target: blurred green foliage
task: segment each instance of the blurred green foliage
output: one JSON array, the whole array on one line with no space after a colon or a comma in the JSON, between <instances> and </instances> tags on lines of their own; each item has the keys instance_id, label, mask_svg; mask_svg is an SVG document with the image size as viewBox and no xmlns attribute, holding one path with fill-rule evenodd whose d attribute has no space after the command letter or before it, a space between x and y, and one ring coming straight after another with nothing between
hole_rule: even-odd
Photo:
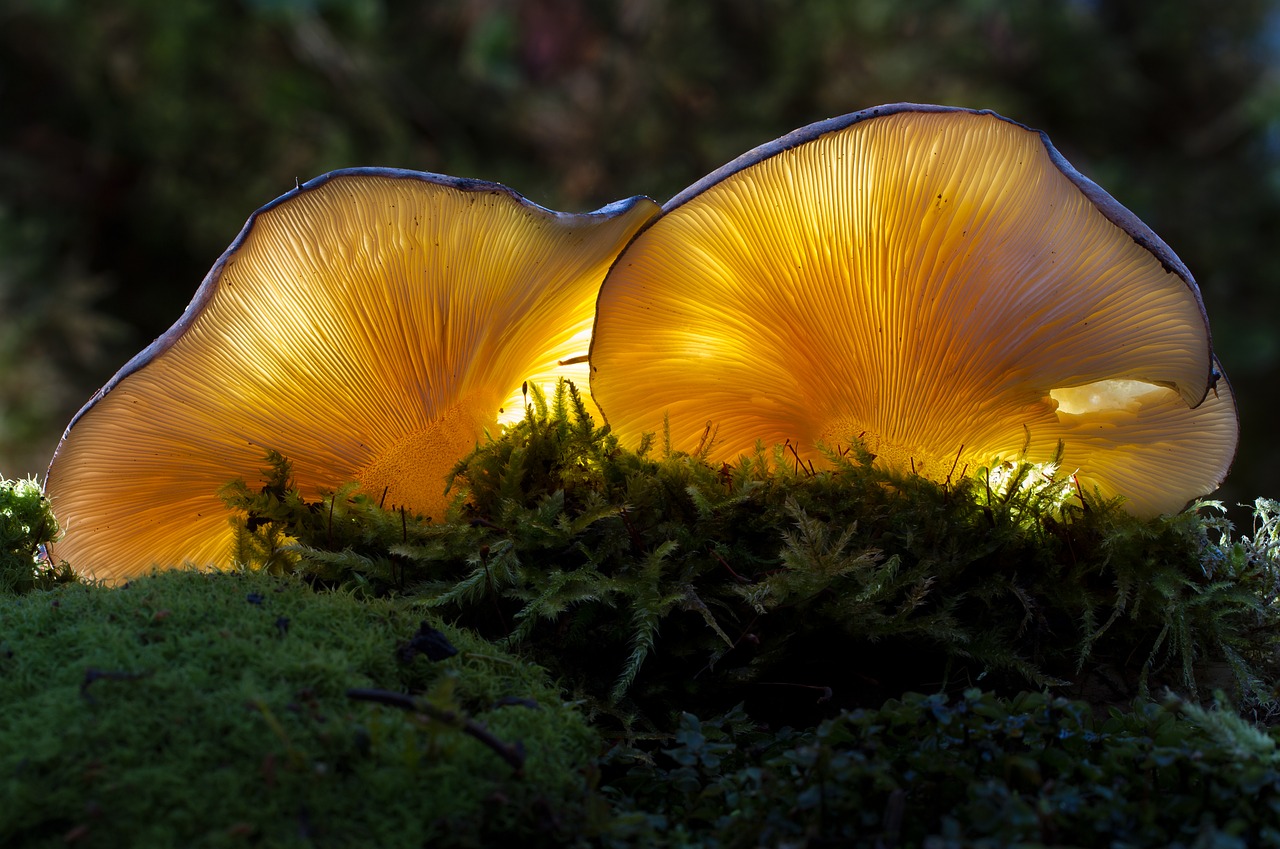
<instances>
[{"instance_id":1,"label":"blurred green foliage","mask_svg":"<svg viewBox=\"0 0 1280 849\"><path fill-rule=\"evenodd\" d=\"M1202 284L1220 355L1240 397L1243 432L1240 460L1223 497L1229 503L1275 493L1280 451L1268 436L1279 374L1280 257L1266 249L1280 221L1280 6L1273 0L1034 0L1008 4L993 0L708 0L243 0L236 2L9 0L0 10L0 404L0 470L10 476L41 472L61 430L79 404L134 352L175 320L202 277L250 212L302 180L341 166L379 164L502 181L546 206L580 211L635 193L665 198L748 148L815 120L898 99L984 107L1047 131L1069 159L1142 217L1180 254Z\"/></svg>"}]
</instances>

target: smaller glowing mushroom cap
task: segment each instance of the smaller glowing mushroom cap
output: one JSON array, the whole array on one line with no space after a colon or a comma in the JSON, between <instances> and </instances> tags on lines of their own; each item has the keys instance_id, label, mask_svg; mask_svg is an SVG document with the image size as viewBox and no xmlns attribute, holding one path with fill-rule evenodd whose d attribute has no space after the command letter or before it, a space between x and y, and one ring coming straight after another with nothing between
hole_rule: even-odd
<instances>
[{"instance_id":1,"label":"smaller glowing mushroom cap","mask_svg":"<svg viewBox=\"0 0 1280 849\"><path fill-rule=\"evenodd\" d=\"M559 365L585 354L600 280L624 244L658 209L648 198L634 198L582 216L552 212L497 184L392 169L351 169L320 176L258 210L209 273L180 321L121 370L72 420L51 463L45 488L67 533L51 550L85 575L116 581L159 565L225 565L234 535L217 491L236 476L255 481L267 448L289 457L299 488L310 498L354 478L370 496L440 518L445 507L445 475L490 425L522 415L521 384L574 376L585 390L586 365Z\"/></svg>"},{"instance_id":2,"label":"smaller glowing mushroom cap","mask_svg":"<svg viewBox=\"0 0 1280 849\"><path fill-rule=\"evenodd\" d=\"M676 196L620 256L602 285L590 356L594 398L617 434L632 441L669 423L673 441L693 447L709 421L716 425L716 459L731 459L756 445L792 441L806 457L820 461L815 443L836 447L860 436L879 462L939 479L1003 459L1049 462L1063 441L1063 470L1106 495L1124 495L1130 511L1144 515L1173 510L1219 485L1235 452L1237 421L1233 397L1212 355L1209 329L1197 287L1183 264L1147 226L1067 163L1042 134L988 112L899 103L818 123L749 152Z\"/></svg>"}]
</instances>

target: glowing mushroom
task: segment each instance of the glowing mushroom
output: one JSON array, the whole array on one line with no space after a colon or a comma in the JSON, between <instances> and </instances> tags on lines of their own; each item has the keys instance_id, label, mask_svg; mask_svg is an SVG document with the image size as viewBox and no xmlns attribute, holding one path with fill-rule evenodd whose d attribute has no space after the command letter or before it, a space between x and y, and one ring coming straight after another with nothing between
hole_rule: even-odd
<instances>
[{"instance_id":1,"label":"glowing mushroom","mask_svg":"<svg viewBox=\"0 0 1280 849\"><path fill-rule=\"evenodd\" d=\"M291 458L296 482L308 497L355 478L372 497L441 518L446 473L498 419L522 416L521 383L552 384L559 376L576 377L585 390L586 365L559 365L585 353L600 279L624 244L658 209L653 201L637 197L582 216L551 212L496 184L391 169L354 169L324 174L257 211L207 276L179 322L125 366L72 420L52 461L45 488L67 532L52 552L89 576L115 581L144 571L152 565L224 565L230 553L232 530L217 491L232 478L256 479L267 448Z\"/></svg>"},{"instance_id":2,"label":"glowing mushroom","mask_svg":"<svg viewBox=\"0 0 1280 849\"><path fill-rule=\"evenodd\" d=\"M1212 353L1207 319L1193 277L1169 248L1131 213L1067 163L1044 135L988 112L898 103L815 124L749 152L676 196L620 256L602 286L591 349L592 392L615 433L632 441L669 423L676 444L695 445L710 420L716 427L715 459L730 459L763 443L795 443L803 456L821 463L816 443L836 447L860 436L879 462L942 480L1003 458L1047 462L1064 442L1063 470L1108 496L1122 494L1130 511L1144 516L1174 510L1220 484L1235 452L1237 420L1233 398Z\"/></svg>"}]
</instances>

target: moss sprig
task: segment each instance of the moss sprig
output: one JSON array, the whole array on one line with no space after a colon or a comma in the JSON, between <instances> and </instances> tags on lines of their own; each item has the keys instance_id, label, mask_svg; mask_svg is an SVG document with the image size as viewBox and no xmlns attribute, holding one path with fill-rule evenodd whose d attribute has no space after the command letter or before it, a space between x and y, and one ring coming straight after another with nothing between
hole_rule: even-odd
<instances>
[{"instance_id":1,"label":"moss sprig","mask_svg":"<svg viewBox=\"0 0 1280 849\"><path fill-rule=\"evenodd\" d=\"M66 564L52 564L42 553L42 546L57 539L59 527L50 505L37 481L31 478L20 480L0 479L0 593L18 594L71 581L73 577Z\"/></svg>"}]
</instances>

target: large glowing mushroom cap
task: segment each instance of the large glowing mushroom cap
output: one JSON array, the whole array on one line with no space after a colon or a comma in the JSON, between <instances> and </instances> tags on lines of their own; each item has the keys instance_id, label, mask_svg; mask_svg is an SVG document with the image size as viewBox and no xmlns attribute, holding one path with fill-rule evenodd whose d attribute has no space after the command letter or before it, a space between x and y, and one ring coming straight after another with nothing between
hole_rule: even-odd
<instances>
[{"instance_id":1,"label":"large glowing mushroom cap","mask_svg":"<svg viewBox=\"0 0 1280 849\"><path fill-rule=\"evenodd\" d=\"M620 256L602 286L591 350L592 392L615 432L630 440L668 425L676 444L694 445L710 420L716 427L715 459L730 459L763 443L791 442L813 460L819 441L833 448L860 437L880 462L940 479L1004 459L1048 462L1063 442L1062 470L1107 496L1123 495L1131 512L1146 515L1173 510L1219 485L1235 452L1237 421L1233 399L1212 355L1209 330L1197 287L1181 260L1135 216L1068 164L1042 134L988 112L900 103L812 125L748 153L676 196Z\"/></svg>"},{"instance_id":2,"label":"large glowing mushroom cap","mask_svg":"<svg viewBox=\"0 0 1280 849\"><path fill-rule=\"evenodd\" d=\"M658 210L655 202L637 197L582 216L551 212L496 184L388 169L354 169L329 173L298 187L255 213L206 278L179 322L122 369L73 419L51 463L45 488L67 533L51 550L80 573L113 581L159 565L223 565L230 557L233 533L218 491L234 477L256 480L268 448L287 456L303 494L312 497L354 478L374 498L440 518L445 508L445 475L491 425L522 414L521 387L525 380L551 385L559 377L576 377L585 390L586 366L559 363L585 355L599 281L624 244Z\"/></svg>"}]
</instances>

